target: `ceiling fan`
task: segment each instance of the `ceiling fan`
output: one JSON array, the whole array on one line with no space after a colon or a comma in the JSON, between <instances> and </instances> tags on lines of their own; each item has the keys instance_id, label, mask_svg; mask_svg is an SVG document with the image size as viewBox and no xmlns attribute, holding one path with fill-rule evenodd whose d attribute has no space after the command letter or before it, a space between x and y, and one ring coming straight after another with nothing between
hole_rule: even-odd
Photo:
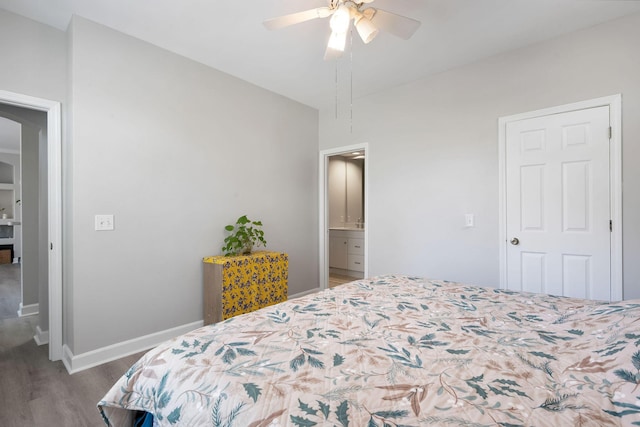
<instances>
[{"instance_id":1,"label":"ceiling fan","mask_svg":"<svg viewBox=\"0 0 640 427\"><path fill-rule=\"evenodd\" d=\"M347 34L352 20L359 35L365 44L373 40L381 29L382 30L406 40L412 36L421 24L419 21L377 8L367 6L375 0L328 0L329 5L266 20L262 23L268 30L275 30L314 19L331 17L330 22L331 34L325 54L325 60L335 59L341 56L345 49Z\"/></svg>"}]
</instances>

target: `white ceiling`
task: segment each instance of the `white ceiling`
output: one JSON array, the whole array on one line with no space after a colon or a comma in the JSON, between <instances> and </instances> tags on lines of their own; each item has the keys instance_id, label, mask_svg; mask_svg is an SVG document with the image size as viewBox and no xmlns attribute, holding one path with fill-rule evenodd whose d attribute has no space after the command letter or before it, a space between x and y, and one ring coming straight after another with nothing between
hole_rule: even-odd
<instances>
[{"instance_id":1,"label":"white ceiling","mask_svg":"<svg viewBox=\"0 0 640 427\"><path fill-rule=\"evenodd\" d=\"M61 29L65 30L73 13L188 57L318 109L335 101L335 63L322 61L329 34L327 19L308 22L277 31L268 31L261 24L263 19L326 5L327 0L258 0L252 1L217 0L0 0L0 7ZM596 0L374 0L373 6L420 20L422 25L412 39L407 41L382 33L367 46L354 34L353 63L353 94L357 97L395 86L493 55L554 37L628 14L640 12L640 1ZM351 65L343 59L344 69L350 69Z\"/></svg>"}]
</instances>

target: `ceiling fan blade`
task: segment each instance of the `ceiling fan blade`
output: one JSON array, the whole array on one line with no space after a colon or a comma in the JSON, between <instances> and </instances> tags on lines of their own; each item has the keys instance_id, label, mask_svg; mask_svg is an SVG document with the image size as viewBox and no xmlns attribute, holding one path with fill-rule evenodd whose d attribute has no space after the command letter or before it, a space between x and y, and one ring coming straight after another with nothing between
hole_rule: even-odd
<instances>
[{"instance_id":1,"label":"ceiling fan blade","mask_svg":"<svg viewBox=\"0 0 640 427\"><path fill-rule=\"evenodd\" d=\"M380 29L408 41L421 25L420 21L414 20L414 19L399 15L380 9L375 9L375 12L370 20L373 25Z\"/></svg>"},{"instance_id":2,"label":"ceiling fan blade","mask_svg":"<svg viewBox=\"0 0 640 427\"><path fill-rule=\"evenodd\" d=\"M263 21L263 25L270 30L275 30L307 21L319 18L324 18L330 16L333 11L327 7L321 7L309 10L286 15L270 19Z\"/></svg>"}]
</instances>

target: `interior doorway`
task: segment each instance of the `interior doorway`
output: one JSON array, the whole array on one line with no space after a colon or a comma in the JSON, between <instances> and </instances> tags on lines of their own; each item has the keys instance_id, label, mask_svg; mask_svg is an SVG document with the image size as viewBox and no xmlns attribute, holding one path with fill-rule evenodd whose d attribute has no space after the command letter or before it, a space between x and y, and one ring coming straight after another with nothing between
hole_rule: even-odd
<instances>
[{"instance_id":1,"label":"interior doorway","mask_svg":"<svg viewBox=\"0 0 640 427\"><path fill-rule=\"evenodd\" d=\"M368 144L363 143L321 151L320 156L320 204L320 251L320 288L324 289L368 276L368 174L367 158L369 154Z\"/></svg>"},{"instance_id":2,"label":"interior doorway","mask_svg":"<svg viewBox=\"0 0 640 427\"><path fill-rule=\"evenodd\" d=\"M59 102L34 97L0 90L0 104L22 108L27 110L44 112L46 116L46 157L45 161L47 166L46 181L47 204L46 239L45 253L40 254L48 259L46 275L48 279L48 294L46 303L48 311L48 329L49 359L53 361L62 359L62 207L61 192L62 186L61 163L61 108Z\"/></svg>"},{"instance_id":3,"label":"interior doorway","mask_svg":"<svg viewBox=\"0 0 640 427\"><path fill-rule=\"evenodd\" d=\"M22 285L23 281L22 266L20 262L22 255L22 188L21 171L22 167L21 146L22 138L25 133L29 136L29 132L23 132L22 124L4 116L4 112L0 111L0 321L38 314L37 293L27 291L26 297Z\"/></svg>"}]
</instances>

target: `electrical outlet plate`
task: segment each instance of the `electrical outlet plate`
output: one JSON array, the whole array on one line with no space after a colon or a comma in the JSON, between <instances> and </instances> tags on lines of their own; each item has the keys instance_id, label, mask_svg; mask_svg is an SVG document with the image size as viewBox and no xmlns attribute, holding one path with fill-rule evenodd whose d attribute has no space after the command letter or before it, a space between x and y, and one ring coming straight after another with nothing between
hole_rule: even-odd
<instances>
[{"instance_id":1,"label":"electrical outlet plate","mask_svg":"<svg viewBox=\"0 0 640 427\"><path fill-rule=\"evenodd\" d=\"M105 214L103 215L95 215L95 231L109 231L114 230L114 215L110 214Z\"/></svg>"}]
</instances>

